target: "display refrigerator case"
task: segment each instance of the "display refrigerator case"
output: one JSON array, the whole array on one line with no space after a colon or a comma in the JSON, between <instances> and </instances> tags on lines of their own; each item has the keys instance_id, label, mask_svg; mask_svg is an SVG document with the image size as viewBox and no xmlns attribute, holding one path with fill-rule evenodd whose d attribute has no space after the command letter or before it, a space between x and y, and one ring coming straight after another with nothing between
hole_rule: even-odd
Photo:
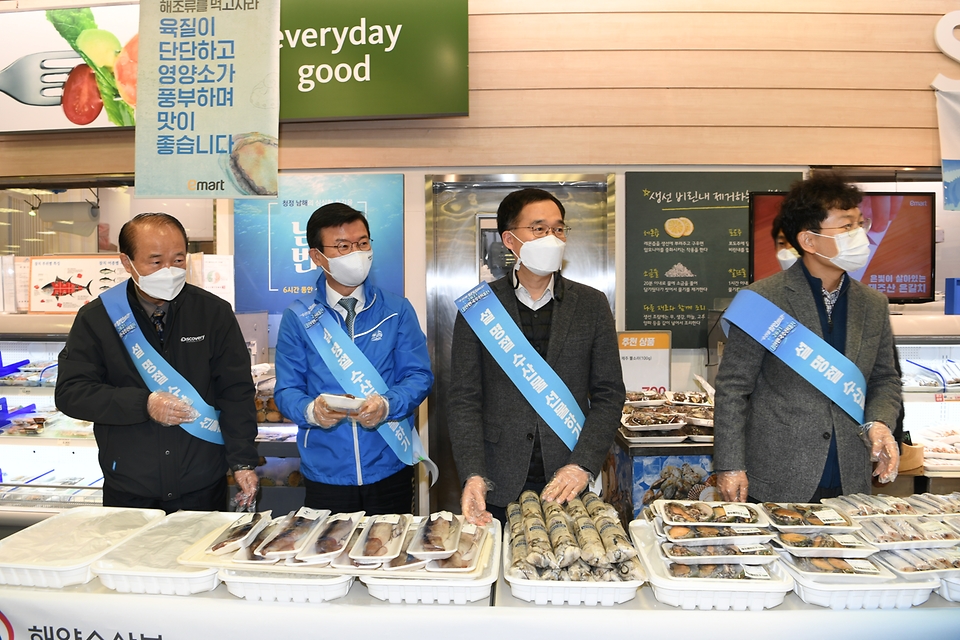
<instances>
[{"instance_id":1,"label":"display refrigerator case","mask_svg":"<svg viewBox=\"0 0 960 640\"><path fill-rule=\"evenodd\" d=\"M63 347L74 316L66 315L5 315L0 318L0 524L16 526L31 524L69 507L98 505L102 504L102 476L97 460L97 450L91 423L74 420L56 412L54 401L58 355Z\"/></svg>"},{"instance_id":2,"label":"display refrigerator case","mask_svg":"<svg viewBox=\"0 0 960 640\"><path fill-rule=\"evenodd\" d=\"M953 446L960 441L960 315L905 314L890 316L903 377L904 427L915 444L924 446L922 475L918 479L917 491L944 493L960 490L960 447Z\"/></svg>"}]
</instances>

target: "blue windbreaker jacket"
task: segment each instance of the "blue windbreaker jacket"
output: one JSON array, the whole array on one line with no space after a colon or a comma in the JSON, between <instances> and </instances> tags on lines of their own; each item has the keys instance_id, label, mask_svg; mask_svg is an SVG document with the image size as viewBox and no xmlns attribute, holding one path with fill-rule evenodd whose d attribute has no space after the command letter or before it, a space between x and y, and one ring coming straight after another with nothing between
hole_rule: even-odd
<instances>
[{"instance_id":1,"label":"blue windbreaker jacket","mask_svg":"<svg viewBox=\"0 0 960 640\"><path fill-rule=\"evenodd\" d=\"M295 312L289 308L283 314L278 335L275 359L277 379L275 389L275 399L283 415L299 424L297 441L301 457L301 471L307 479L328 484L343 485L371 484L398 472L404 466L376 429L367 429L344 420L328 430L305 422L304 412L308 404L322 393L343 394L343 390L315 350ZM405 299L366 283L365 294L368 306L357 314L354 325L354 341L378 371L390 389L384 395L391 409L386 421L410 417L430 392L434 380L424 334L411 304ZM344 319L327 305L325 273L317 281L314 299L325 307L346 331Z\"/></svg>"}]
</instances>

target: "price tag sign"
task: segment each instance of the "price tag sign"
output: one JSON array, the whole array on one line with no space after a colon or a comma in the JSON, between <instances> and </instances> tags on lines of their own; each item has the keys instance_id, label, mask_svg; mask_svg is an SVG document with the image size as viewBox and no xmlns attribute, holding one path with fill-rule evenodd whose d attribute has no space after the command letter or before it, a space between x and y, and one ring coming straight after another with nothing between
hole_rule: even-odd
<instances>
[{"instance_id":1,"label":"price tag sign","mask_svg":"<svg viewBox=\"0 0 960 640\"><path fill-rule=\"evenodd\" d=\"M846 561L857 573L872 574L879 574L880 570L873 564L867 560L857 559L850 559Z\"/></svg>"},{"instance_id":2,"label":"price tag sign","mask_svg":"<svg viewBox=\"0 0 960 640\"><path fill-rule=\"evenodd\" d=\"M843 525L848 523L839 513L832 509L813 510L812 515L818 519L825 525Z\"/></svg>"},{"instance_id":3,"label":"price tag sign","mask_svg":"<svg viewBox=\"0 0 960 640\"><path fill-rule=\"evenodd\" d=\"M671 331L643 331L641 332L619 332L618 337L621 364L625 386L627 391L654 391L662 393L670 388L670 367Z\"/></svg>"},{"instance_id":4,"label":"price tag sign","mask_svg":"<svg viewBox=\"0 0 960 640\"><path fill-rule=\"evenodd\" d=\"M734 546L743 554L748 555L756 555L762 553L767 547L761 544L739 544Z\"/></svg>"},{"instance_id":5,"label":"price tag sign","mask_svg":"<svg viewBox=\"0 0 960 640\"><path fill-rule=\"evenodd\" d=\"M855 536L851 534L832 534L830 537L843 546L848 547L858 547L863 546L859 539Z\"/></svg>"},{"instance_id":6,"label":"price tag sign","mask_svg":"<svg viewBox=\"0 0 960 640\"><path fill-rule=\"evenodd\" d=\"M751 579L770 580L770 576L763 566L744 565L743 568L746 576Z\"/></svg>"},{"instance_id":7,"label":"price tag sign","mask_svg":"<svg viewBox=\"0 0 960 640\"><path fill-rule=\"evenodd\" d=\"M723 507L726 515L730 517L739 518L749 520L754 519L749 509L745 505L731 504L725 504Z\"/></svg>"}]
</instances>

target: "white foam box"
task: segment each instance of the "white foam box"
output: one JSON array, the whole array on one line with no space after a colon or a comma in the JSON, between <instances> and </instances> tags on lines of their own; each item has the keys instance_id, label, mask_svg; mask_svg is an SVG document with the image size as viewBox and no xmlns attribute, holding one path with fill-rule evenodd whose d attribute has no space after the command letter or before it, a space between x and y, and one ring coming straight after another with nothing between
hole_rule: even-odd
<instances>
[{"instance_id":1,"label":"white foam box","mask_svg":"<svg viewBox=\"0 0 960 640\"><path fill-rule=\"evenodd\" d=\"M337 576L302 574L282 574L252 571L248 572L229 569L220 569L218 573L219 580L225 583L229 592L235 596L250 600L305 603L319 603L343 597L348 593L354 578L348 575Z\"/></svg>"},{"instance_id":2,"label":"white foam box","mask_svg":"<svg viewBox=\"0 0 960 640\"><path fill-rule=\"evenodd\" d=\"M787 570L794 579L795 585L794 590L804 602L836 610L849 609L903 609L922 604L928 600L932 592L940 586L940 579L917 581L897 580L888 582L855 584L851 583L823 583L807 579L786 565Z\"/></svg>"},{"instance_id":3,"label":"white foam box","mask_svg":"<svg viewBox=\"0 0 960 640\"><path fill-rule=\"evenodd\" d=\"M398 578L363 575L359 578L365 585L370 595L378 599L392 603L412 603L465 604L489 597L492 586L499 578L501 540L503 536L500 523L495 519L488 528L482 554L484 565L476 577L460 579L452 577L456 574L432 574L424 570L422 578Z\"/></svg>"}]
</instances>

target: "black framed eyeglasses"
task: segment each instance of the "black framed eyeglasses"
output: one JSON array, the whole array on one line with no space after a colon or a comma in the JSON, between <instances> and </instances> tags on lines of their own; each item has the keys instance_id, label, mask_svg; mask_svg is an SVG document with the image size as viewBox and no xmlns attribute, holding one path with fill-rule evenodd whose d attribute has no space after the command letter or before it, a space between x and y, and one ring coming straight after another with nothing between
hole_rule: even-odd
<instances>
[{"instance_id":1,"label":"black framed eyeglasses","mask_svg":"<svg viewBox=\"0 0 960 640\"><path fill-rule=\"evenodd\" d=\"M563 239L573 228L565 225L563 226L552 227L547 225L533 225L531 226L514 227L510 230L521 229L530 229L535 238L541 238L550 233L559 238Z\"/></svg>"},{"instance_id":2,"label":"black framed eyeglasses","mask_svg":"<svg viewBox=\"0 0 960 640\"><path fill-rule=\"evenodd\" d=\"M367 238L356 242L350 242L344 241L340 242L335 245L321 245L322 248L336 248L341 255L346 255L350 253L354 250L364 251L368 251L371 249L372 239Z\"/></svg>"}]
</instances>

